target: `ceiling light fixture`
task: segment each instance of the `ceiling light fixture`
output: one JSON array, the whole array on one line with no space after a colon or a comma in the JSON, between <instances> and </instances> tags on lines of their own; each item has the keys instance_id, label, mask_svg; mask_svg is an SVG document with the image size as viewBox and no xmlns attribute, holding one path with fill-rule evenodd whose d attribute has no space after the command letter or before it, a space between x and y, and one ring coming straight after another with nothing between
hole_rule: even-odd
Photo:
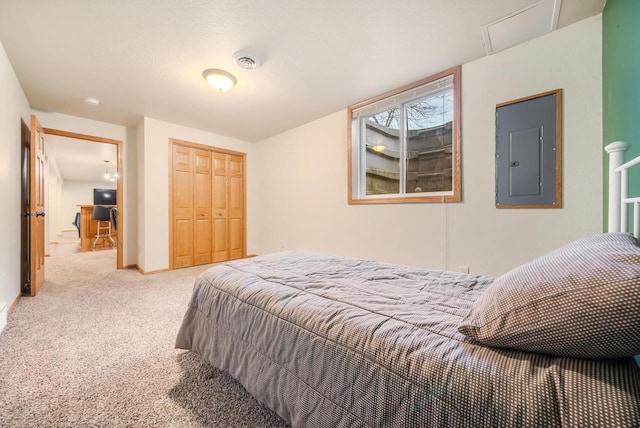
<instances>
[{"instance_id":1,"label":"ceiling light fixture","mask_svg":"<svg viewBox=\"0 0 640 428\"><path fill-rule=\"evenodd\" d=\"M226 91L232 88L237 82L237 80L232 74L220 69L208 69L203 71L202 75L215 90L220 91Z\"/></svg>"},{"instance_id":2,"label":"ceiling light fixture","mask_svg":"<svg viewBox=\"0 0 640 428\"><path fill-rule=\"evenodd\" d=\"M103 177L105 180L114 181L119 177L119 174L117 172L117 171L112 174L109 173L109 171L108 166L110 161L108 160L104 160L105 164L105 172L103 176Z\"/></svg>"},{"instance_id":3,"label":"ceiling light fixture","mask_svg":"<svg viewBox=\"0 0 640 428\"><path fill-rule=\"evenodd\" d=\"M84 103L91 106L99 106L100 102L100 100L96 98L89 97L85 97L84 99Z\"/></svg>"}]
</instances>

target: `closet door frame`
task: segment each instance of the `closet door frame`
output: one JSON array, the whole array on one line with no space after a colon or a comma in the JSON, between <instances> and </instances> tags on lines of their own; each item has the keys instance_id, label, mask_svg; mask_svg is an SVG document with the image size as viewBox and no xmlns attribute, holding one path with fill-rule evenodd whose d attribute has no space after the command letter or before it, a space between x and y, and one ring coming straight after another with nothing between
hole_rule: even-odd
<instances>
[{"instance_id":1,"label":"closet door frame","mask_svg":"<svg viewBox=\"0 0 640 428\"><path fill-rule=\"evenodd\" d=\"M247 221L246 216L246 208L247 204L246 197L246 153L236 151L228 149L173 138L169 138L169 169L168 173L169 177L169 242L169 270L174 270L174 213L173 190L173 146L178 145L195 149L211 151L212 153L220 153L242 157L243 196L244 200L243 207L243 241L242 258L246 258L246 225Z\"/></svg>"}]
</instances>

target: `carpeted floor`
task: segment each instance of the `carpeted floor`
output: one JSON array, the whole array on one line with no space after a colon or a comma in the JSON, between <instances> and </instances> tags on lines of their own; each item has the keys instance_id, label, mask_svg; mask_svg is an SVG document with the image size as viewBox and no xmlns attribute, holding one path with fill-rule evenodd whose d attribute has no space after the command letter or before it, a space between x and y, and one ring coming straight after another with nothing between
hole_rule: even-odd
<instances>
[{"instance_id":1,"label":"carpeted floor","mask_svg":"<svg viewBox=\"0 0 640 428\"><path fill-rule=\"evenodd\" d=\"M189 298L194 277L207 267L197 267L144 276L132 270L115 270L115 251L81 253L47 258L45 281L40 294L34 298L23 297L9 318L7 326L0 336L0 427L287 427L277 415L252 398L234 379L203 362L191 353L174 349L174 340Z\"/></svg>"}]
</instances>

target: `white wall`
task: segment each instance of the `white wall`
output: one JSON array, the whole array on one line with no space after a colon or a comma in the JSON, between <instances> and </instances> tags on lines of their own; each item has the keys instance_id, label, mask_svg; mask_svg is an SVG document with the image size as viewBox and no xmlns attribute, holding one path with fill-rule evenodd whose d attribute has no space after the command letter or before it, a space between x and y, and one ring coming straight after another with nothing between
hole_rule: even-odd
<instances>
[{"instance_id":1,"label":"white wall","mask_svg":"<svg viewBox=\"0 0 640 428\"><path fill-rule=\"evenodd\" d=\"M34 111L43 127L123 141L122 171L123 187L123 203L122 212L124 216L123 226L123 266L136 265L137 249L137 216L135 211L137 206L137 171L135 130L131 130L124 126L101 122L58 113Z\"/></svg>"},{"instance_id":2,"label":"white wall","mask_svg":"<svg viewBox=\"0 0 640 428\"><path fill-rule=\"evenodd\" d=\"M57 237L62 231L68 228L64 221L64 217L61 216L62 198L62 188L64 181L61 176L54 158L46 155L46 166L48 173L46 181L45 202L45 209L46 213L45 222L45 254L50 254L50 242L57 242ZM45 153L48 150L45 144Z\"/></svg>"},{"instance_id":3,"label":"white wall","mask_svg":"<svg viewBox=\"0 0 640 428\"><path fill-rule=\"evenodd\" d=\"M602 62L602 16L598 15L505 52L470 63L463 68L463 138L465 142L463 154L466 204L451 207L451 225L451 266L470 263L486 266L489 273L498 273L529 260L549 250L580 237L602 231ZM494 203L495 104L550 90L563 88L563 209L495 210ZM483 249L487 242L494 242L499 251L487 251Z\"/></svg>"},{"instance_id":4,"label":"white wall","mask_svg":"<svg viewBox=\"0 0 640 428\"><path fill-rule=\"evenodd\" d=\"M470 267L472 273L498 275L518 265L581 236L600 232L602 223L601 196L602 192L601 141L602 129L601 106L601 14L503 52L463 65L462 156L463 203L450 204L411 204L348 206L347 201L347 112L341 111L258 143L257 149L259 194L256 223L259 254L292 249L305 249L433 268L455 270L462 265ZM558 88L564 89L563 126L563 209L496 210L495 205L495 104Z\"/></svg>"},{"instance_id":5,"label":"white wall","mask_svg":"<svg viewBox=\"0 0 640 428\"><path fill-rule=\"evenodd\" d=\"M144 118L143 130L138 130L138 134L142 133L144 138L143 154L138 154L138 169L143 171L144 181L139 195L144 208L138 212L138 226L141 230L138 252L139 256L138 264L143 271L150 272L169 268L169 154L169 138L179 139L201 144L247 153L247 249L249 253L256 251L256 229L255 225L256 195L256 186L254 169L257 162L253 156L254 144L240 140L149 118Z\"/></svg>"},{"instance_id":6,"label":"white wall","mask_svg":"<svg viewBox=\"0 0 640 428\"><path fill-rule=\"evenodd\" d=\"M0 268L0 302L12 304L20 294L20 241L21 189L21 118L30 127L30 112L28 102L7 56L3 46L0 41L0 199L2 203L2 215L0 215Z\"/></svg>"}]
</instances>

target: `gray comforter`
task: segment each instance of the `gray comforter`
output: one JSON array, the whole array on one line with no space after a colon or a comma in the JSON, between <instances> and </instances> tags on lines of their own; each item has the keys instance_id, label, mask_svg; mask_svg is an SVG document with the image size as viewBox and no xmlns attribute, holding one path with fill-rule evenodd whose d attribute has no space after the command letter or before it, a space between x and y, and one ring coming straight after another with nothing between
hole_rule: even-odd
<instances>
[{"instance_id":1,"label":"gray comforter","mask_svg":"<svg viewBox=\"0 0 640 428\"><path fill-rule=\"evenodd\" d=\"M193 295L176 340L176 347L194 351L217 367L230 373L254 396L296 427L600 427L640 427L640 370L632 359L608 360L580 360L492 348L472 341L457 331L458 323L493 278L449 272L428 270L318 254L286 252L228 263L205 271L196 282Z\"/></svg>"}]
</instances>

